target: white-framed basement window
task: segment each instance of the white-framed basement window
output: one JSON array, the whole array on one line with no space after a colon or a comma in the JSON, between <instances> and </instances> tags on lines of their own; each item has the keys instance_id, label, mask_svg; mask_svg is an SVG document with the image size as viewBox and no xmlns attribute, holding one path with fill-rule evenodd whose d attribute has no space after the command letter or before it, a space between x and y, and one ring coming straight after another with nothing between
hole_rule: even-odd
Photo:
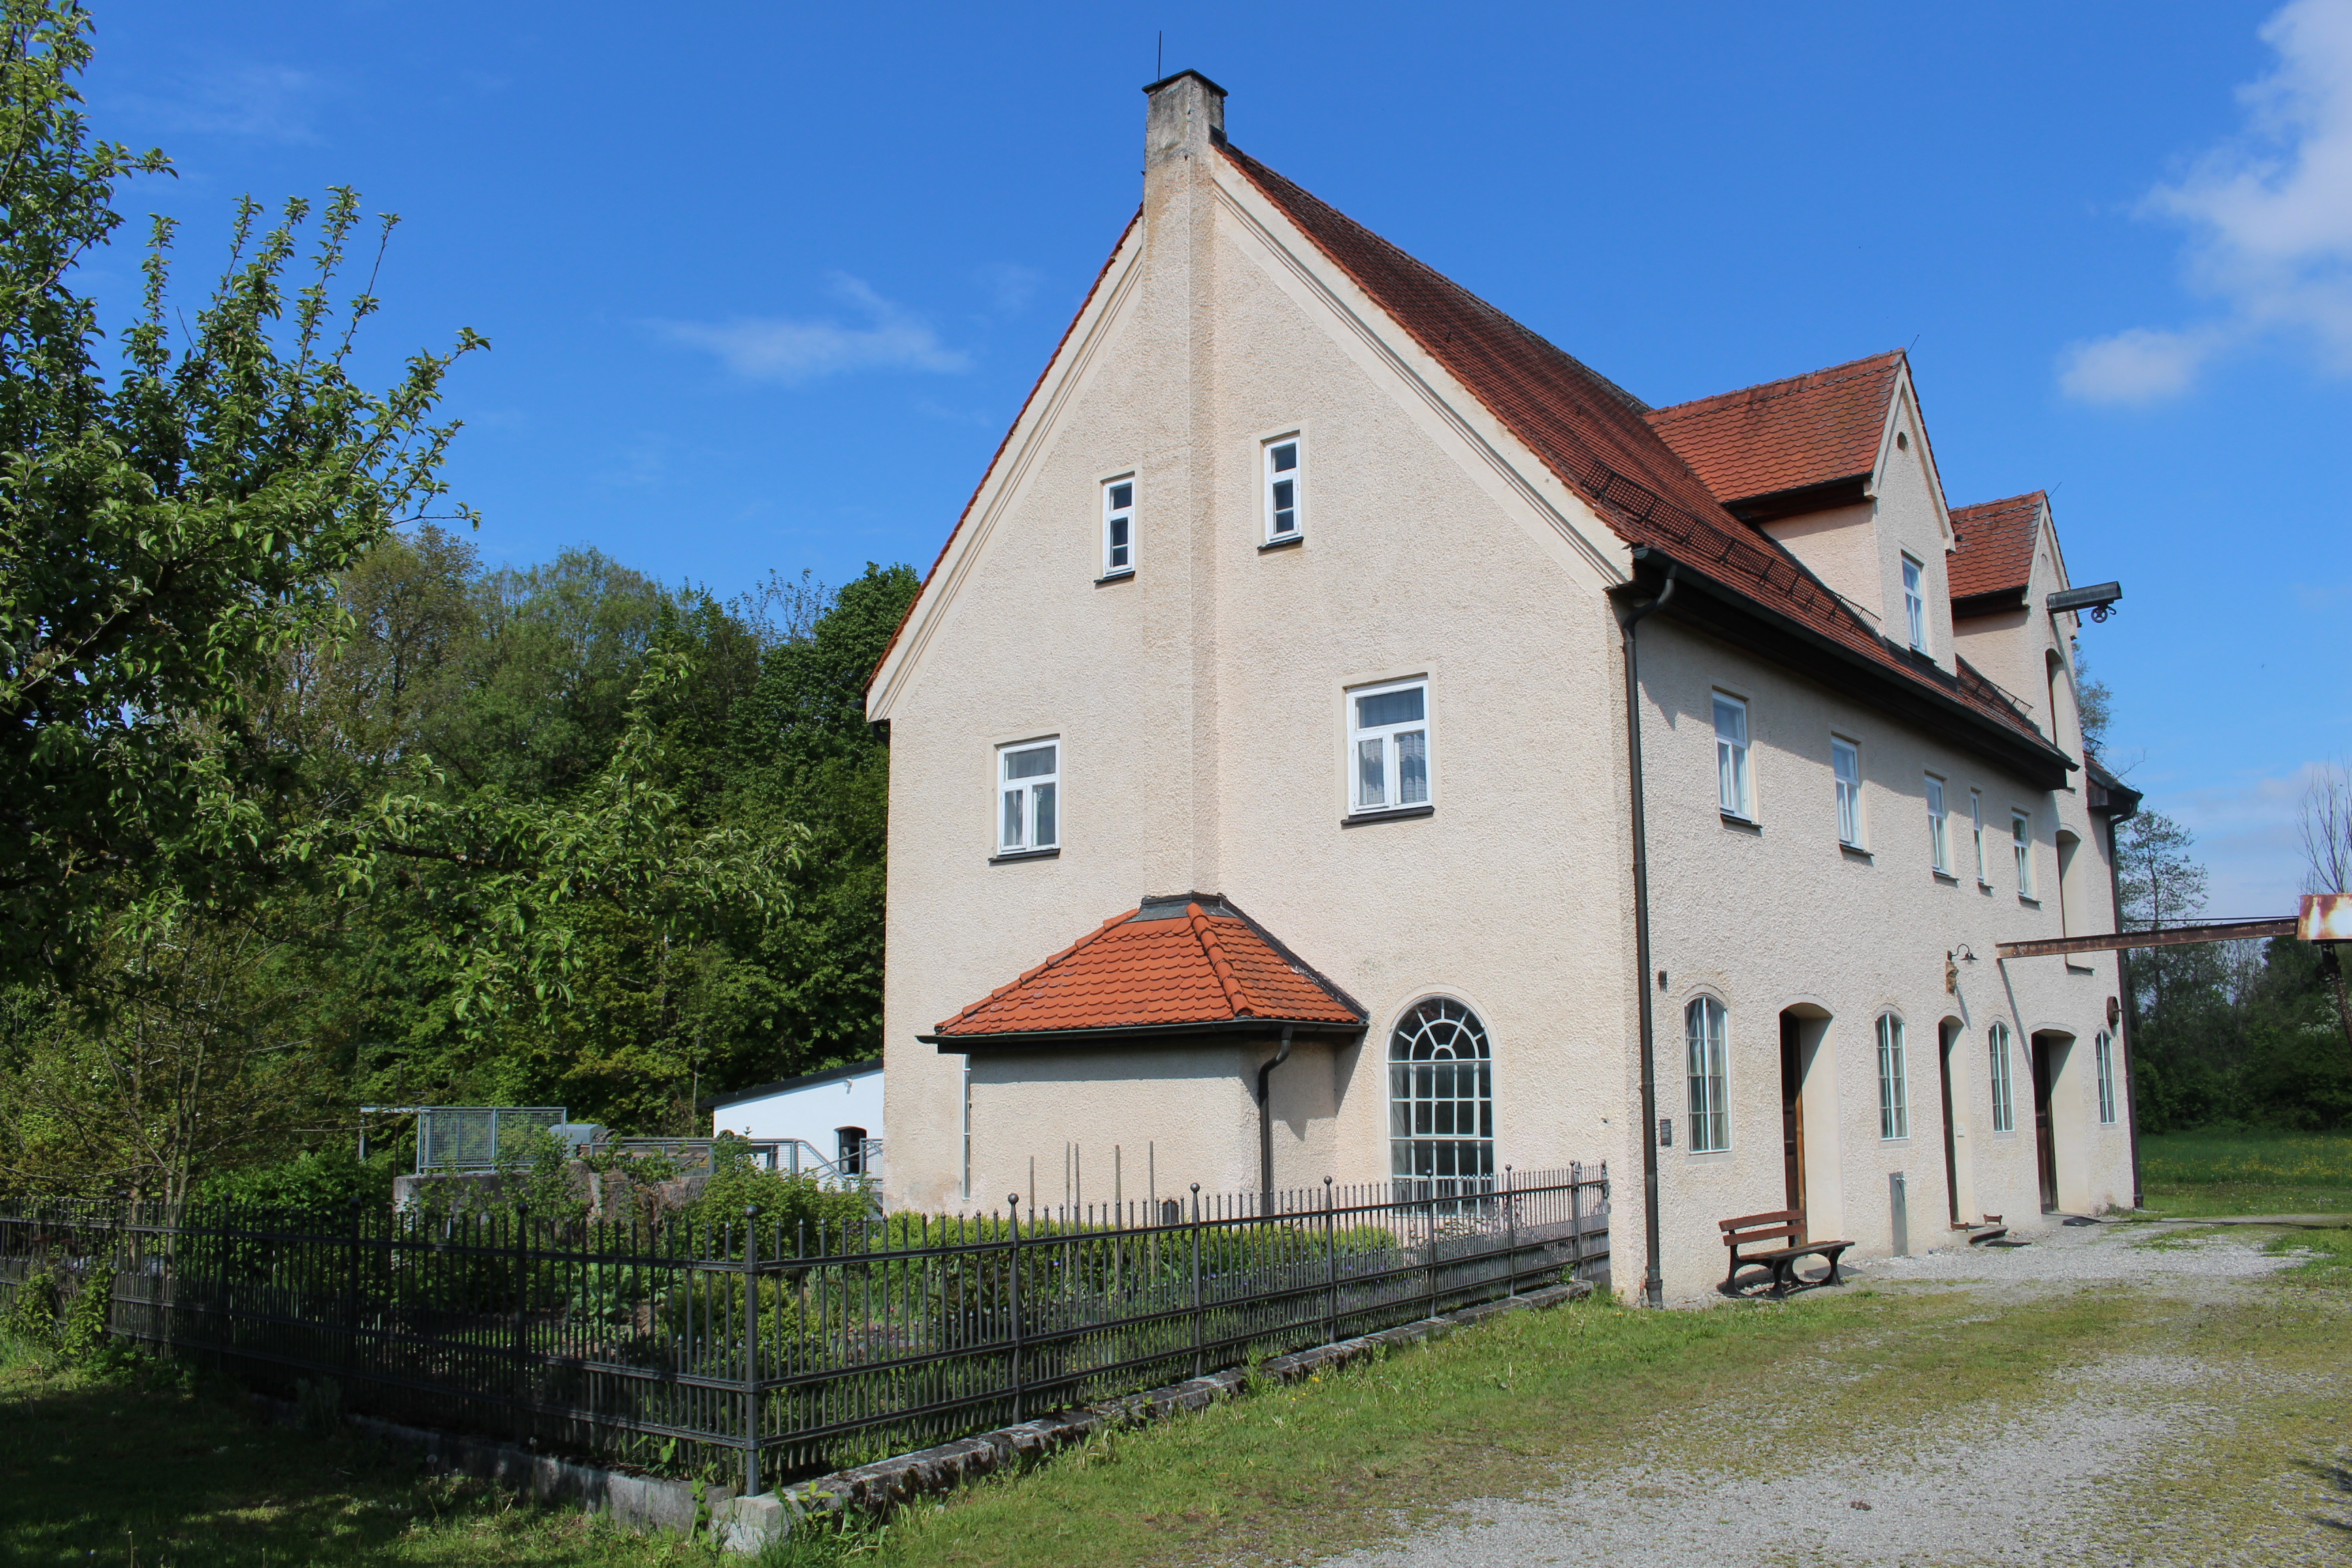
<instances>
[{"instance_id":1,"label":"white-framed basement window","mask_svg":"<svg viewBox=\"0 0 2352 1568\"><path fill-rule=\"evenodd\" d=\"M2101 1125L2113 1125L2117 1120L2117 1099L2112 1036L2103 1029L2095 1036L2095 1057L2098 1121Z\"/></svg>"},{"instance_id":2,"label":"white-framed basement window","mask_svg":"<svg viewBox=\"0 0 2352 1568\"><path fill-rule=\"evenodd\" d=\"M2025 811L2012 809L2012 847L2018 895L2024 900L2036 899L2032 847L2032 818Z\"/></svg>"},{"instance_id":3,"label":"white-framed basement window","mask_svg":"<svg viewBox=\"0 0 2352 1568\"><path fill-rule=\"evenodd\" d=\"M1743 700L1717 691L1712 696L1718 768L1718 802L1721 814L1748 821L1754 820L1748 702Z\"/></svg>"},{"instance_id":4,"label":"white-framed basement window","mask_svg":"<svg viewBox=\"0 0 2352 1568\"><path fill-rule=\"evenodd\" d=\"M1058 847L1058 802L1059 745L1058 737L1003 746L999 750L999 798L998 826L1000 853L1011 854L1039 851Z\"/></svg>"},{"instance_id":5,"label":"white-framed basement window","mask_svg":"<svg viewBox=\"0 0 2352 1568\"><path fill-rule=\"evenodd\" d=\"M1839 841L1843 847L1862 848L1863 817L1858 743L1832 735L1832 759Z\"/></svg>"},{"instance_id":6,"label":"white-framed basement window","mask_svg":"<svg viewBox=\"0 0 2352 1568\"><path fill-rule=\"evenodd\" d=\"M1102 574L1107 577L1129 574L1136 568L1135 503L1136 478L1130 473L1104 482L1103 487L1103 530Z\"/></svg>"},{"instance_id":7,"label":"white-framed basement window","mask_svg":"<svg viewBox=\"0 0 2352 1568\"><path fill-rule=\"evenodd\" d=\"M1971 789L1969 801L1976 878L1980 886L1990 887L1982 797L1980 791Z\"/></svg>"},{"instance_id":8,"label":"white-framed basement window","mask_svg":"<svg viewBox=\"0 0 2352 1568\"><path fill-rule=\"evenodd\" d=\"M1303 536L1303 441L1296 433L1265 443L1264 452L1265 528L1266 542L1285 542Z\"/></svg>"},{"instance_id":9,"label":"white-framed basement window","mask_svg":"<svg viewBox=\"0 0 2352 1568\"><path fill-rule=\"evenodd\" d=\"M1389 810L1429 805L1431 796L1427 679L1417 679L1350 691L1349 698L1352 809L1356 812Z\"/></svg>"},{"instance_id":10,"label":"white-framed basement window","mask_svg":"<svg viewBox=\"0 0 2352 1568\"><path fill-rule=\"evenodd\" d=\"M1902 574L1906 627L1911 649L1927 652L1927 610L1923 583L1924 572L1921 563L1906 553L1902 558Z\"/></svg>"},{"instance_id":11,"label":"white-framed basement window","mask_svg":"<svg viewBox=\"0 0 2352 1568\"><path fill-rule=\"evenodd\" d=\"M1928 820L1932 867L1935 873L1950 876L1949 837L1945 781L1935 774L1925 774L1925 792Z\"/></svg>"},{"instance_id":12,"label":"white-framed basement window","mask_svg":"<svg viewBox=\"0 0 2352 1568\"><path fill-rule=\"evenodd\" d=\"M1994 1132L2011 1132L2016 1129L2011 1053L2011 1035L2006 1024L1996 1021L1988 1033L1992 1125Z\"/></svg>"},{"instance_id":13,"label":"white-framed basement window","mask_svg":"<svg viewBox=\"0 0 2352 1568\"><path fill-rule=\"evenodd\" d=\"M1907 1070L1904 1021L1898 1015L1888 1013L1880 1015L1876 1026L1882 1140L1897 1140L1908 1137Z\"/></svg>"},{"instance_id":14,"label":"white-framed basement window","mask_svg":"<svg viewBox=\"0 0 2352 1568\"><path fill-rule=\"evenodd\" d=\"M1687 1082L1691 1152L1720 1152L1728 1149L1727 1058L1727 1010L1718 999L1704 995L1693 1000L1685 1008Z\"/></svg>"}]
</instances>

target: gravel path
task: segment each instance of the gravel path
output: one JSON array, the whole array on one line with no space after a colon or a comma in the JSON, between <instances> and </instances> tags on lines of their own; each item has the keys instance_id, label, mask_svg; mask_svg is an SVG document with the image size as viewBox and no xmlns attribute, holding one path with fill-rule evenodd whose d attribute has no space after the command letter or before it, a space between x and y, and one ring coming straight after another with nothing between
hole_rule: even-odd
<instances>
[{"instance_id":1,"label":"gravel path","mask_svg":"<svg viewBox=\"0 0 2352 1568\"><path fill-rule=\"evenodd\" d=\"M2279 1562L2274 1552L2200 1546L2184 1555L2092 1544L2118 1533L2099 1524L2162 1453L2232 1422L2221 1397L2242 1373L2180 1357L2120 1352L2063 1380L2058 1395L2026 1410L1978 1411L1957 1424L1948 1410L1922 1426L1885 1425L1832 1438L1828 1454L1758 1475L1727 1441L1721 1464L1629 1463L1525 1500L1469 1500L1397 1542L1335 1560L1325 1568L1497 1568L1501 1565L1606 1563L1671 1568L1745 1568L1772 1564L2003 1564ZM1858 1283L1916 1281L1980 1293L1992 1308L2101 1285L2135 1287L2194 1303L2229 1296L2297 1258L2263 1253L2261 1236L2167 1238L2146 1226L2063 1227L2029 1245L1875 1260L1856 1272ZM1803 1422L1802 1411L1722 1411L1725 1421ZM1677 1441L1660 1448L1687 1454L1692 1445Z\"/></svg>"}]
</instances>

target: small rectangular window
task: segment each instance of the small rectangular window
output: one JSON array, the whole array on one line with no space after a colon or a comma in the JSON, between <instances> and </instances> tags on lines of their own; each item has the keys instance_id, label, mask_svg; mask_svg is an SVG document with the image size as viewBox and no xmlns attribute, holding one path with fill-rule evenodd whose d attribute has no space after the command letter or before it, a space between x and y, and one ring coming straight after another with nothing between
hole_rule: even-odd
<instances>
[{"instance_id":1,"label":"small rectangular window","mask_svg":"<svg viewBox=\"0 0 2352 1568\"><path fill-rule=\"evenodd\" d=\"M1971 789L1969 798L1974 859L1977 879L1980 885L1990 887L1989 864L1982 799L1980 792Z\"/></svg>"},{"instance_id":2,"label":"small rectangular window","mask_svg":"<svg viewBox=\"0 0 2352 1568\"><path fill-rule=\"evenodd\" d=\"M1728 1148L1728 1109L1727 1090L1727 1010L1717 999L1703 996L1693 1001L1686 1009L1686 1056L1691 1150L1695 1152L1718 1152Z\"/></svg>"},{"instance_id":3,"label":"small rectangular window","mask_svg":"<svg viewBox=\"0 0 2352 1568\"><path fill-rule=\"evenodd\" d=\"M1926 651L1927 647L1926 605L1923 587L1923 568L1918 561L1906 554L1901 558L1906 614L1910 647L1916 650Z\"/></svg>"},{"instance_id":4,"label":"small rectangular window","mask_svg":"<svg viewBox=\"0 0 2352 1568\"><path fill-rule=\"evenodd\" d=\"M1000 749L1000 851L1007 853L1029 852L1058 847L1058 741L1023 743Z\"/></svg>"},{"instance_id":5,"label":"small rectangular window","mask_svg":"<svg viewBox=\"0 0 2352 1568\"><path fill-rule=\"evenodd\" d=\"M2101 1031L2095 1037L2095 1064L2098 1121L2102 1125L2113 1125L2116 1121L2116 1090L2112 1037L2106 1031Z\"/></svg>"},{"instance_id":6,"label":"small rectangular window","mask_svg":"<svg viewBox=\"0 0 2352 1568\"><path fill-rule=\"evenodd\" d=\"M1925 777L1926 798L1928 819L1932 867L1935 871L1948 876L1950 872L1948 817L1945 782L1932 773Z\"/></svg>"},{"instance_id":7,"label":"small rectangular window","mask_svg":"<svg viewBox=\"0 0 2352 1568\"><path fill-rule=\"evenodd\" d=\"M1360 812L1421 805L1430 803L1430 756L1426 681L1414 681L1350 693L1350 733L1354 779L1352 789L1353 810Z\"/></svg>"},{"instance_id":8,"label":"small rectangular window","mask_svg":"<svg viewBox=\"0 0 2352 1568\"><path fill-rule=\"evenodd\" d=\"M1877 1042L1883 1140L1907 1139L1907 1079L1904 1023L1898 1016L1885 1013L1877 1020Z\"/></svg>"},{"instance_id":9,"label":"small rectangular window","mask_svg":"<svg viewBox=\"0 0 2352 1568\"><path fill-rule=\"evenodd\" d=\"M1750 772L1748 706L1745 701L1718 692L1714 695L1713 707L1717 748L1719 810L1725 815L1747 820L1754 820Z\"/></svg>"},{"instance_id":10,"label":"small rectangular window","mask_svg":"<svg viewBox=\"0 0 2352 1568\"><path fill-rule=\"evenodd\" d=\"M1103 486L1103 575L1111 576L1133 572L1135 564L1134 510L1135 479L1131 475L1106 482Z\"/></svg>"},{"instance_id":11,"label":"small rectangular window","mask_svg":"<svg viewBox=\"0 0 2352 1568\"><path fill-rule=\"evenodd\" d=\"M1832 756L1839 838L1843 845L1853 847L1862 847L1862 815L1858 746L1854 742L1832 737Z\"/></svg>"},{"instance_id":12,"label":"small rectangular window","mask_svg":"<svg viewBox=\"0 0 2352 1568\"><path fill-rule=\"evenodd\" d=\"M1992 1126L1996 1132L2014 1131L2015 1121L2009 1032L2005 1025L1995 1022L1989 1033Z\"/></svg>"},{"instance_id":13,"label":"small rectangular window","mask_svg":"<svg viewBox=\"0 0 2352 1568\"><path fill-rule=\"evenodd\" d=\"M1268 542L1300 537L1302 527L1303 494L1302 441L1293 435L1266 444L1265 450L1265 531Z\"/></svg>"},{"instance_id":14,"label":"small rectangular window","mask_svg":"<svg viewBox=\"0 0 2352 1568\"><path fill-rule=\"evenodd\" d=\"M2031 816L2022 811L2012 811L2012 844L2018 893L2021 898L2031 899L2036 897L2033 871L2032 836L2032 824Z\"/></svg>"}]
</instances>

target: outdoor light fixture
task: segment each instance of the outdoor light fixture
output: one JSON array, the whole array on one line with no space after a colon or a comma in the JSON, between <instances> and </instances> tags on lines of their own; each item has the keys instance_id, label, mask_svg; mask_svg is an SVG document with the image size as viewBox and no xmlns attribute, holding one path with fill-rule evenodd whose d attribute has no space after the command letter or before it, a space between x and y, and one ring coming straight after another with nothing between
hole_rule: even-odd
<instances>
[{"instance_id":1,"label":"outdoor light fixture","mask_svg":"<svg viewBox=\"0 0 2352 1568\"><path fill-rule=\"evenodd\" d=\"M1964 944L1955 949L1948 951L1946 982L1948 994L1957 994L1958 974L1958 962L1974 963L1978 961L1970 949Z\"/></svg>"},{"instance_id":2,"label":"outdoor light fixture","mask_svg":"<svg viewBox=\"0 0 2352 1568\"><path fill-rule=\"evenodd\" d=\"M2119 581L2052 594L2047 597L2046 607L2051 614L2071 611L2079 612L2087 610L2095 622L2105 622L2114 612L2114 606L2122 596Z\"/></svg>"}]
</instances>

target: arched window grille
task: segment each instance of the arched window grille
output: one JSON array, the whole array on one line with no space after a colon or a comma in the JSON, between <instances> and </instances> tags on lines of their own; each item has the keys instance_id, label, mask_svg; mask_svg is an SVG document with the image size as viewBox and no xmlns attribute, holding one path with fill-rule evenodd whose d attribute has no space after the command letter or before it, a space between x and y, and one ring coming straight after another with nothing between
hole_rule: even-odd
<instances>
[{"instance_id":1,"label":"arched window grille","mask_svg":"<svg viewBox=\"0 0 2352 1568\"><path fill-rule=\"evenodd\" d=\"M1907 1069L1905 1025L1899 1016L1892 1013L1880 1015L1876 1026L1882 1139L1894 1140L1908 1138Z\"/></svg>"},{"instance_id":2,"label":"arched window grille","mask_svg":"<svg viewBox=\"0 0 2352 1568\"><path fill-rule=\"evenodd\" d=\"M1685 1009L1686 1058L1691 1150L1696 1153L1728 1150L1727 1054L1727 1012L1721 1001L1703 995L1693 1000Z\"/></svg>"},{"instance_id":3,"label":"arched window grille","mask_svg":"<svg viewBox=\"0 0 2352 1568\"><path fill-rule=\"evenodd\" d=\"M1487 1035L1476 1015L1458 1001L1438 996L1418 1004L1399 1021L1390 1041L1392 1174L1399 1180L1432 1184L1447 1191L1481 1190L1491 1184L1495 1173L1491 1066Z\"/></svg>"}]
</instances>

